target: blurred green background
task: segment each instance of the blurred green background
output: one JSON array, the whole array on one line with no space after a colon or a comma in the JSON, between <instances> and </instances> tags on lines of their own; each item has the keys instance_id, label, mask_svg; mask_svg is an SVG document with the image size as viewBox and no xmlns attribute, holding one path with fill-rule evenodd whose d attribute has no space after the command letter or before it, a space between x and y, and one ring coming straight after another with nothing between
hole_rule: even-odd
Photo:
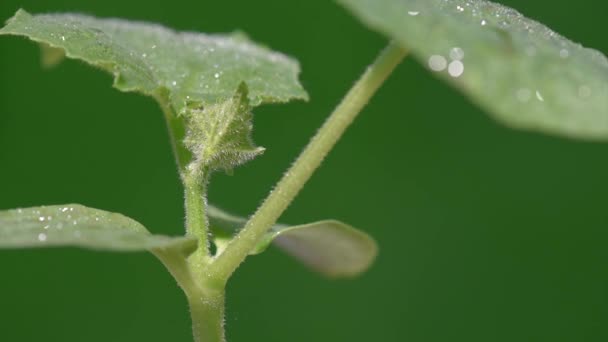
<instances>
[{"instance_id":1,"label":"blurred green background","mask_svg":"<svg viewBox=\"0 0 608 342\"><path fill-rule=\"evenodd\" d=\"M248 259L229 284L226 325L230 341L608 341L608 254L607 243L608 144L579 142L507 129L497 124L413 61L408 59L382 89L281 220L295 224L323 218L337 218L370 232L382 246L376 265L361 278L351 281L328 281L313 274L276 250ZM0 38L0 209L73 202L126 214L142 222L154 232L180 235L183 221L182 195L161 112L150 98L114 91L108 75L71 60L47 72L40 67L37 46L19 37ZM159 22L178 29L211 32L242 30L258 41L298 58L303 65L302 81L311 94L312 101L256 109L254 140L268 151L230 176L216 174L210 187L210 201L241 215L251 213L338 101L387 40L368 30L330 0L186 1L151 2L59 0L1 0L0 19L8 19L20 6L32 12L71 11ZM0 251L0 341L191 341L189 317L183 295L161 265L149 254L111 254L69 249L25 251ZM579 42L608 53L605 18L608 3L593 2L508 0L504 2Z\"/></svg>"}]
</instances>

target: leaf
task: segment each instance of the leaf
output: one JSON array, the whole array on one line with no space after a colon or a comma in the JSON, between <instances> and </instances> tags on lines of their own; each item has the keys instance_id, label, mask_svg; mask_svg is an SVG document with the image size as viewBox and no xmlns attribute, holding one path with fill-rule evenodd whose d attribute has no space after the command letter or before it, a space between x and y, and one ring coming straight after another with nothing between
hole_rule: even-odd
<instances>
[{"instance_id":1,"label":"leaf","mask_svg":"<svg viewBox=\"0 0 608 342\"><path fill-rule=\"evenodd\" d=\"M62 55L56 50L64 50L66 57L85 61L114 75L114 86L123 91L136 91L154 97L168 114L171 130L176 139L184 138L183 122L197 124L191 131L201 133L201 126L214 129L205 131L206 141L189 146L195 150L204 150L212 153L204 156L198 155L191 156L178 145L176 150L181 166L208 160L213 164L203 167L229 169L258 154L263 150L253 148L249 151L238 151L213 144L217 142L226 142L225 136L214 136L208 135L225 133L231 137L231 142L240 141L234 148L251 147L242 144L250 141L250 108L265 103L286 102L295 99L307 99L307 95L297 79L300 69L296 61L282 54L274 52L251 42L241 34L225 35L212 35L188 32L177 32L156 24L114 19L101 19L78 14L57 14L31 15L20 9L0 31L0 35L18 35L27 37L43 45L43 63L48 66L57 63ZM240 120L241 124L218 122L225 118ZM247 129L226 132L221 129L233 129L232 125ZM240 112L229 113L230 108ZM244 93L247 99L241 97Z\"/></svg>"},{"instance_id":2,"label":"leaf","mask_svg":"<svg viewBox=\"0 0 608 342\"><path fill-rule=\"evenodd\" d=\"M267 248L271 242L309 267L313 270L331 278L337 278L354 277L367 270L374 260L377 254L377 246L374 240L365 233L338 221L332 220L326 220L308 224L292 226L277 224L269 231L251 254L259 254ZM246 223L245 219L229 214L209 205L208 210L211 229L214 234L214 241L218 249L218 254L222 252L232 235L236 234Z\"/></svg>"},{"instance_id":3,"label":"leaf","mask_svg":"<svg viewBox=\"0 0 608 342\"><path fill-rule=\"evenodd\" d=\"M166 249L189 249L196 244L195 240L182 237L171 237L150 234L141 224L120 214L112 213L79 205L71 205L47 206L0 211L0 248L34 248L68 246L79 247L98 250L117 251L136 251Z\"/></svg>"},{"instance_id":4,"label":"leaf","mask_svg":"<svg viewBox=\"0 0 608 342\"><path fill-rule=\"evenodd\" d=\"M109 72L115 76L115 86L122 91L138 91L155 97L165 89L169 94L171 104L178 113L189 103L214 104L233 96L241 83L245 82L249 89L249 98L253 107L262 103L285 102L294 99L306 99L307 95L298 82L299 66L293 59L254 44L241 35L212 35L188 32L177 32L156 24L115 19L101 19L79 14L54 14L32 15L20 9L0 32L4 34L25 36L36 42L45 43L52 47L64 49L67 57L82 60Z\"/></svg>"},{"instance_id":5,"label":"leaf","mask_svg":"<svg viewBox=\"0 0 608 342\"><path fill-rule=\"evenodd\" d=\"M492 114L496 119L514 127L563 135L576 138L608 140L608 59L601 53L572 42L539 23L523 16L513 9L484 0L337 0L370 27L396 40L411 51L418 60L467 95L477 104Z\"/></svg>"},{"instance_id":6,"label":"leaf","mask_svg":"<svg viewBox=\"0 0 608 342\"><path fill-rule=\"evenodd\" d=\"M213 170L222 169L229 170L233 167L243 163L262 153L265 149L254 146L250 136L252 128L252 115L247 96L247 87L243 82L234 96L222 103L198 109L192 111L185 140L185 144L195 158L189 167L194 170L200 170L202 166Z\"/></svg>"}]
</instances>

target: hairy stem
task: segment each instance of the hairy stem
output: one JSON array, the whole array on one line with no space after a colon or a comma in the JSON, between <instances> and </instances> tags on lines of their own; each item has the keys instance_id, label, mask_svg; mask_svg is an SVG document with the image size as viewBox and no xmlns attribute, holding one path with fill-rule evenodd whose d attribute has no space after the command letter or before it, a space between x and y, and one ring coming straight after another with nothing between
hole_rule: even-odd
<instances>
[{"instance_id":1,"label":"hairy stem","mask_svg":"<svg viewBox=\"0 0 608 342\"><path fill-rule=\"evenodd\" d=\"M200 170L189 170L187 166L191 163L192 155L185 146L183 142L185 135L185 126L183 118L178 117L170 105L168 97L165 93L161 92L155 97L162 108L169 131L169 135L172 148L179 170L181 179L185 189L185 200L186 230L187 234L198 238L198 248L190 258L191 263L200 266L205 263L209 257L208 226L207 218L205 213L206 203L206 185L207 179L205 173Z\"/></svg>"},{"instance_id":2,"label":"hairy stem","mask_svg":"<svg viewBox=\"0 0 608 342\"><path fill-rule=\"evenodd\" d=\"M187 257L183 254L170 250L157 250L153 252L161 261L177 281L186 295L191 314L194 342L225 342L225 338L223 322L224 318L224 292L223 287L215 288L212 282L203 274L210 261L210 253L208 237L208 222L206 214L206 189L207 179L205 170L189 170L187 166L191 163L192 155L183 143L185 135L185 125L182 118L176 116L165 95L161 94L156 97L164 113L168 128L171 144L176 160L185 192L186 235L197 237L198 242L196 250Z\"/></svg>"},{"instance_id":3,"label":"hairy stem","mask_svg":"<svg viewBox=\"0 0 608 342\"><path fill-rule=\"evenodd\" d=\"M199 179L199 175L195 174L186 174L183 178L185 192L186 231L188 235L198 238L198 248L194 255L199 257L204 258L209 256L208 227L208 222L205 211L207 206L206 199L206 179Z\"/></svg>"},{"instance_id":4,"label":"hairy stem","mask_svg":"<svg viewBox=\"0 0 608 342\"><path fill-rule=\"evenodd\" d=\"M263 234L273 225L299 192L315 171L319 167L323 160L358 114L368 102L373 95L407 54L397 43L392 42L366 71L327 120L273 190L235 238L231 241L223 252L216 259L209 270L213 279L226 281L254 247Z\"/></svg>"},{"instance_id":5,"label":"hairy stem","mask_svg":"<svg viewBox=\"0 0 608 342\"><path fill-rule=\"evenodd\" d=\"M179 285L186 295L191 314L193 334L195 342L224 342L224 303L225 299L223 286L214 287L211 282L205 282L205 278L201 277L186 260L183 250L176 249L158 249L152 251L162 262L177 281Z\"/></svg>"},{"instance_id":6,"label":"hairy stem","mask_svg":"<svg viewBox=\"0 0 608 342\"><path fill-rule=\"evenodd\" d=\"M192 293L187 293L188 301L190 309L192 321L193 334L195 342L225 342L224 320L225 295L223 290L219 291L208 291Z\"/></svg>"}]
</instances>

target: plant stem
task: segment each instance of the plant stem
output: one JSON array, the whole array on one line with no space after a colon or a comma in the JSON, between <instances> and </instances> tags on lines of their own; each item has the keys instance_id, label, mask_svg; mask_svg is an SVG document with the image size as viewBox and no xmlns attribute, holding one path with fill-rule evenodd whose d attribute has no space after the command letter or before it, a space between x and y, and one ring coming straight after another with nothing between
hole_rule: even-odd
<instances>
[{"instance_id":1,"label":"plant stem","mask_svg":"<svg viewBox=\"0 0 608 342\"><path fill-rule=\"evenodd\" d=\"M206 291L198 293L187 293L188 301L191 313L193 334L195 342L225 342L224 321L225 295L223 290L220 291Z\"/></svg>"},{"instance_id":2,"label":"plant stem","mask_svg":"<svg viewBox=\"0 0 608 342\"><path fill-rule=\"evenodd\" d=\"M201 180L197 174L186 174L183 178L185 192L186 231L188 235L196 237L198 240L198 248L195 254L201 257L205 257L209 256L208 229L208 223L205 211L207 206L206 203L206 179Z\"/></svg>"},{"instance_id":3,"label":"plant stem","mask_svg":"<svg viewBox=\"0 0 608 342\"><path fill-rule=\"evenodd\" d=\"M225 342L223 322L224 316L224 304L225 298L223 286L214 287L212 283L203 281L205 278L201 277L186 260L184 256L184 251L179 249L158 249L152 251L161 261L177 281L179 285L185 293L187 298L191 314L193 334L195 342Z\"/></svg>"},{"instance_id":4,"label":"plant stem","mask_svg":"<svg viewBox=\"0 0 608 342\"><path fill-rule=\"evenodd\" d=\"M235 238L231 241L223 252L215 260L209 270L212 278L219 280L226 281L246 257L266 231L273 225L306 183L348 127L378 89L407 54L397 43L391 42L362 76L327 120L273 190Z\"/></svg>"},{"instance_id":5,"label":"plant stem","mask_svg":"<svg viewBox=\"0 0 608 342\"><path fill-rule=\"evenodd\" d=\"M192 159L192 155L182 142L185 135L185 126L183 120L177 116L171 106L167 95L161 92L156 97L157 101L160 105L165 117L169 131L170 142L174 153L180 174L181 179L185 189L185 198L186 230L187 234L198 238L198 245L199 247L191 257L192 262L200 265L206 262L210 255L208 239L208 224L205 212L206 206L206 185L207 179L203 172L194 171L189 173L187 166Z\"/></svg>"}]
</instances>

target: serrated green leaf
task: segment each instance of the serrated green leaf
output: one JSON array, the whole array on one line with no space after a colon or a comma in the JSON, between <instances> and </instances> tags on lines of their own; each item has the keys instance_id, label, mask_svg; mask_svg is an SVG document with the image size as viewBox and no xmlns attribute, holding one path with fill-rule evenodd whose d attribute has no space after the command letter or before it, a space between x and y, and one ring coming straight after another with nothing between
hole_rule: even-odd
<instances>
[{"instance_id":1,"label":"serrated green leaf","mask_svg":"<svg viewBox=\"0 0 608 342\"><path fill-rule=\"evenodd\" d=\"M499 120L516 128L535 130L578 138L591 139L608 139L608 59L601 53L572 42L539 23L523 16L515 10L492 2L480 0L336 0L351 11L370 27L396 40L409 49L418 60L464 93Z\"/></svg>"},{"instance_id":2,"label":"serrated green leaf","mask_svg":"<svg viewBox=\"0 0 608 342\"><path fill-rule=\"evenodd\" d=\"M188 103L215 104L232 97L241 83L245 82L249 89L249 98L253 107L262 103L285 102L294 99L306 99L307 95L298 82L299 66L295 60L250 42L242 35L211 35L189 32L177 32L156 24L115 19L101 19L79 14L54 14L32 15L20 9L0 32L4 35L18 35L27 37L34 41L65 50L67 58L79 59L112 73L115 77L115 86L122 91L137 91L156 97L159 93L168 92L171 104L177 113L182 112Z\"/></svg>"},{"instance_id":3,"label":"serrated green leaf","mask_svg":"<svg viewBox=\"0 0 608 342\"><path fill-rule=\"evenodd\" d=\"M251 254L258 254L262 252L272 243L294 257L313 270L331 278L342 278L356 276L368 269L375 259L377 252L377 246L374 240L367 234L343 223L333 220L326 220L308 224L292 226L279 224L274 226L263 238ZM210 205L208 211L211 229L214 235L214 242L218 249L218 253L222 252L231 237L242 228L247 220L230 214Z\"/></svg>"},{"instance_id":4,"label":"serrated green leaf","mask_svg":"<svg viewBox=\"0 0 608 342\"><path fill-rule=\"evenodd\" d=\"M189 167L194 170L208 169L212 170L223 169L228 170L249 160L262 153L264 149L259 147L255 147L250 137L252 128L252 115L247 96L248 91L244 82L233 97L219 104L209 106L198 109L193 109L189 117L188 130L185 140L185 145L191 152L193 156L193 161Z\"/></svg>"},{"instance_id":5,"label":"serrated green leaf","mask_svg":"<svg viewBox=\"0 0 608 342\"><path fill-rule=\"evenodd\" d=\"M295 60L250 42L243 34L225 35L212 35L188 32L178 32L155 24L114 19L102 19L76 14L57 14L31 15L20 9L0 31L0 35L18 35L27 37L43 45L43 65L53 65L60 60L59 50L65 51L65 57L81 60L114 74L114 86L120 90L140 92L155 98L166 113L174 138L181 141L184 137L184 122L198 124L189 131L200 133L201 126L208 128L233 127L217 121L227 117L240 118L242 125L249 125L250 108L264 103L285 102L295 99L307 99L307 94L298 82L299 64ZM193 148L213 153L201 159L201 155L190 155L181 145L175 146L179 162L182 167L194 162L210 161L212 165L201 165L206 169L222 168L229 169L258 154L263 150L254 148L249 151L236 151L228 147L212 144L219 141L226 142L225 136L206 136L207 141L198 141ZM249 141L250 128L226 132L219 129L205 133L227 133L233 142L238 140L241 144L233 147L242 148L245 141ZM239 107L230 105L244 89L248 99L241 99ZM240 109L239 113L218 113L229 109ZM229 153L237 153L230 158Z\"/></svg>"},{"instance_id":6,"label":"serrated green leaf","mask_svg":"<svg viewBox=\"0 0 608 342\"><path fill-rule=\"evenodd\" d=\"M123 215L77 205L71 205L47 206L0 211L0 248L35 248L69 246L99 250L116 251L136 251L166 249L189 249L196 244L195 240L182 237L171 237L150 234L141 224Z\"/></svg>"}]
</instances>

